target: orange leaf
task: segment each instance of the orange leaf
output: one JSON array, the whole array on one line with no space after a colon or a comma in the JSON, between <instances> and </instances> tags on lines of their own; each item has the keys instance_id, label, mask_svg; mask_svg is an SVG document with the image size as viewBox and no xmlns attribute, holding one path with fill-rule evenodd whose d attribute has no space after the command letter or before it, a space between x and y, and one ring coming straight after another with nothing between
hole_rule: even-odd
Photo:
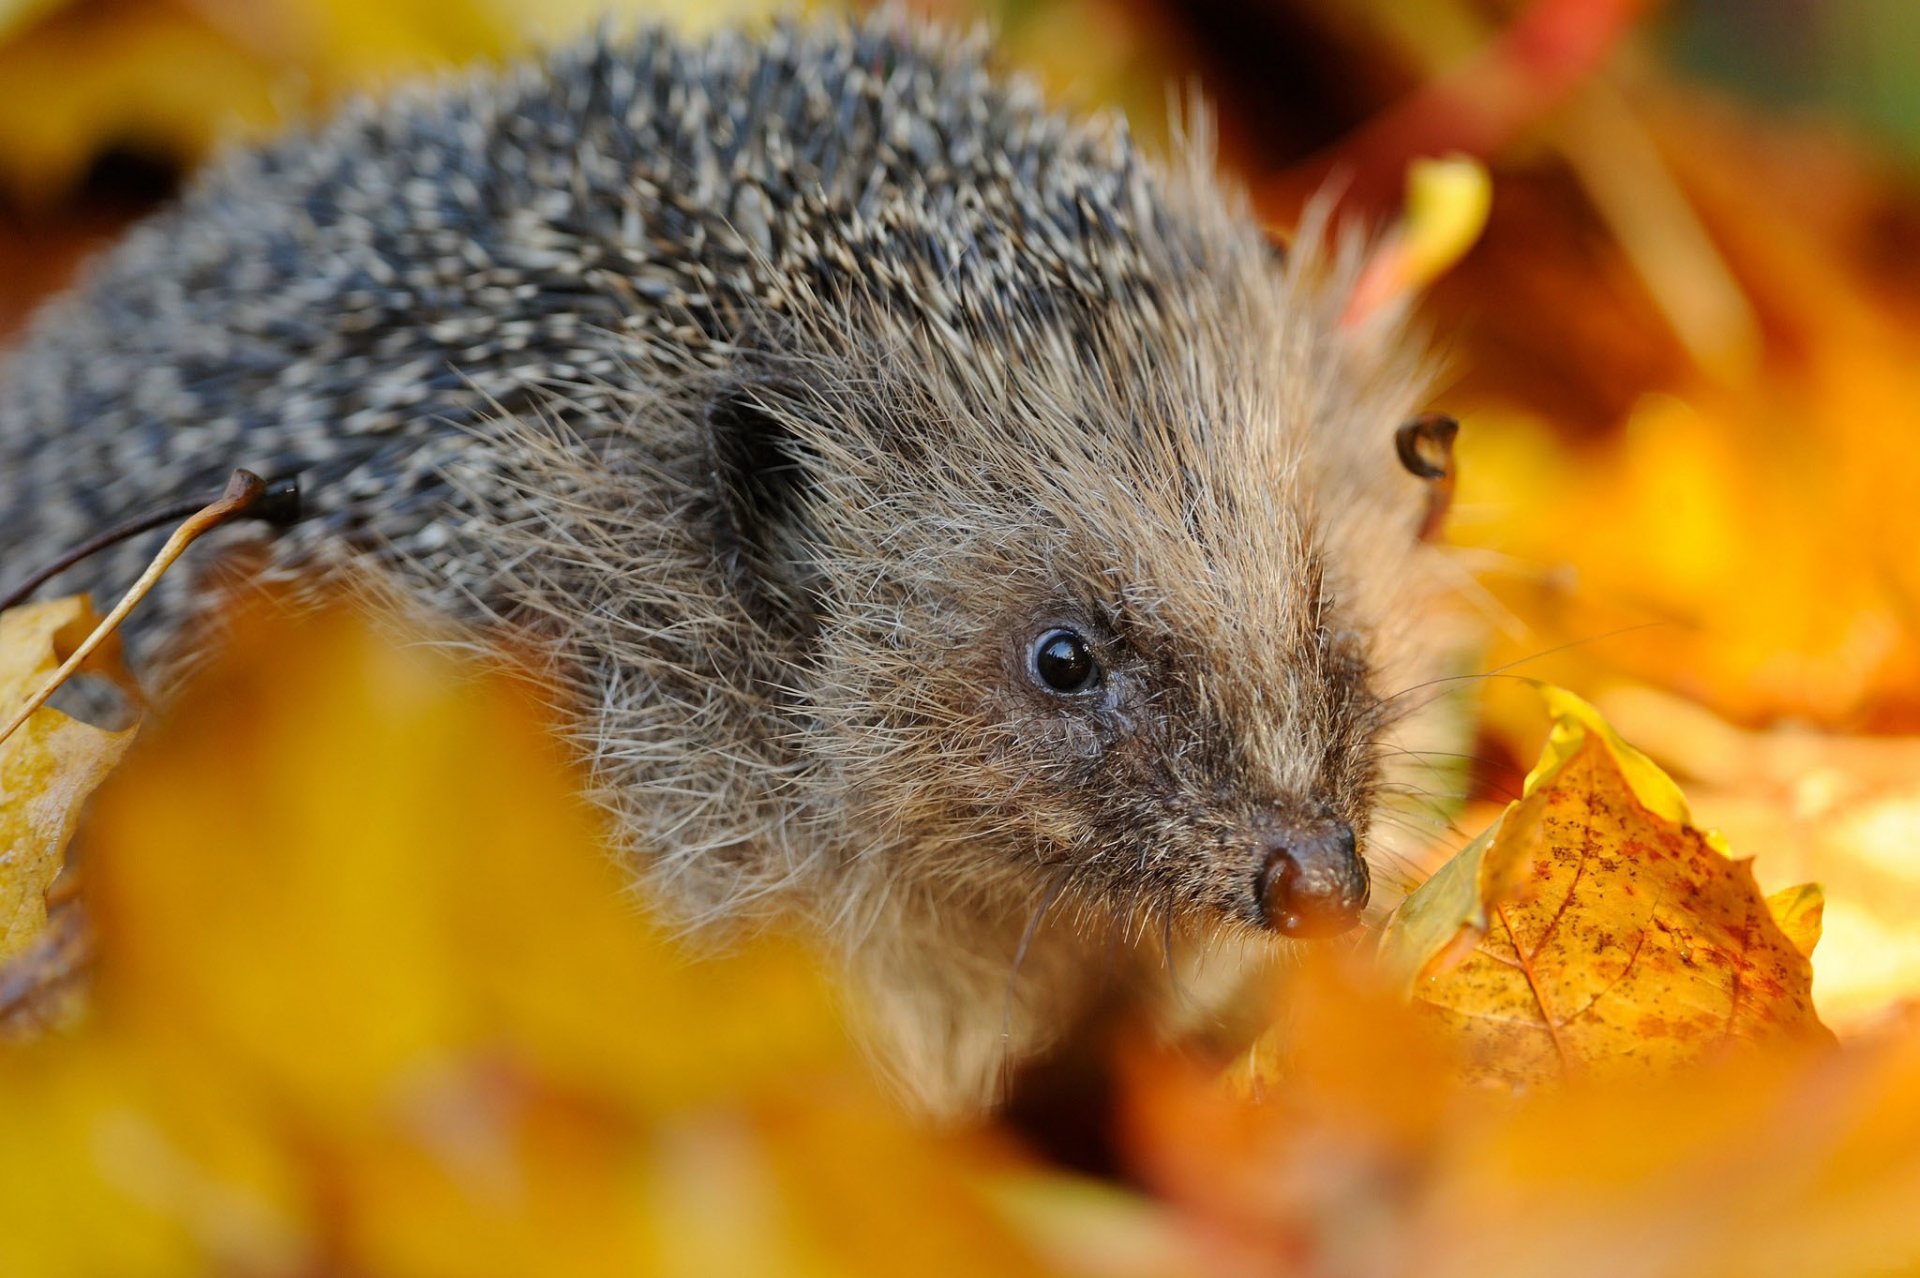
<instances>
[{"instance_id":1,"label":"orange leaf","mask_svg":"<svg viewBox=\"0 0 1920 1278\"><path fill-rule=\"evenodd\" d=\"M897 1111L863 1068L806 953L766 937L700 961L640 915L526 690L463 667L425 641L394 644L338 613L308 612L294 625L235 624L233 649L202 672L101 796L84 829L87 902L100 938L93 1012L72 1034L0 1046L0 1273L597 1275L606 1273L1041 1274L1049 1267L1029 1237L1047 1226L1011 1221L985 1189L1006 1155L965 1134L925 1133Z\"/></svg>"},{"instance_id":2,"label":"orange leaf","mask_svg":"<svg viewBox=\"0 0 1920 1278\"><path fill-rule=\"evenodd\" d=\"M1760 893L1748 861L1731 859L1689 823L1676 787L1642 756L1617 741L1584 703L1555 692L1559 716L1545 759L1497 827L1409 901L1383 945L1400 971L1422 970L1412 992L1422 1009L1461 1037L1474 1055L1473 1073L1513 1083L1668 1067L1712 1054L1728 1044L1827 1036L1812 1010L1810 950L1818 928L1818 889L1781 894L1778 902L1791 936Z\"/></svg>"}]
</instances>

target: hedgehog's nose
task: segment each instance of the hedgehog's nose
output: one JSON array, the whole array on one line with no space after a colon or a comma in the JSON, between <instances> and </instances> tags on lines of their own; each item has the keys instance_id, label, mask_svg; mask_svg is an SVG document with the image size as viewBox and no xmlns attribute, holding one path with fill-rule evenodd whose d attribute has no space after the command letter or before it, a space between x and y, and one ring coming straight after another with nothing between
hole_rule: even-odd
<instances>
[{"instance_id":1,"label":"hedgehog's nose","mask_svg":"<svg viewBox=\"0 0 1920 1278\"><path fill-rule=\"evenodd\" d=\"M1342 933L1357 924L1369 897L1369 876L1365 861L1358 854L1352 828L1344 822L1328 818L1310 822L1278 826L1262 832L1260 846L1264 856L1255 887L1262 916L1271 928L1289 937L1304 939L1328 937Z\"/></svg>"}]
</instances>

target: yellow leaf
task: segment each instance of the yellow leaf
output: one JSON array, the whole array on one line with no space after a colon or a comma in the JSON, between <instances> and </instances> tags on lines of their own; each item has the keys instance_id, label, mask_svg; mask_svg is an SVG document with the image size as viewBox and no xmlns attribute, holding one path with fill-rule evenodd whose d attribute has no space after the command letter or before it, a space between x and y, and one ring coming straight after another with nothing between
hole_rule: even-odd
<instances>
[{"instance_id":1,"label":"yellow leaf","mask_svg":"<svg viewBox=\"0 0 1920 1278\"><path fill-rule=\"evenodd\" d=\"M1493 181L1485 166L1469 156L1453 156L1415 160L1408 168L1405 222L1405 284L1410 289L1420 289L1437 278L1468 252L1483 233L1491 207Z\"/></svg>"},{"instance_id":2,"label":"yellow leaf","mask_svg":"<svg viewBox=\"0 0 1920 1278\"><path fill-rule=\"evenodd\" d=\"M1456 450L1460 476L1452 532L1459 541L1497 551L1506 567L1488 574L1488 586L1522 624L1487 653L1489 667L1525 659L1532 674L1597 690L1611 679L1632 678L1698 701L1740 725L1803 720L1834 727L1906 731L1920 716L1920 653L1907 609L1920 584L1914 556L1916 489L1895 423L1920 387L1920 347L1909 334L1855 333L1822 335L1804 367L1783 361L1752 382L1645 396L1613 438L1562 445L1551 421L1495 408L1470 410Z\"/></svg>"},{"instance_id":3,"label":"yellow leaf","mask_svg":"<svg viewBox=\"0 0 1920 1278\"><path fill-rule=\"evenodd\" d=\"M0 746L0 963L20 953L46 924L45 893L62 866L65 848L87 798L120 758L132 738L133 730L107 731L76 720L50 707L42 707ZM16 608L0 616L0 722L8 722L98 620L83 597ZM117 648L99 653L89 669L126 678L118 668Z\"/></svg>"},{"instance_id":4,"label":"yellow leaf","mask_svg":"<svg viewBox=\"0 0 1920 1278\"><path fill-rule=\"evenodd\" d=\"M403 75L504 53L513 43L509 18L485 0L267 0L259 4L77 1L5 28L0 49L0 182L29 204L53 201L69 190L106 146L132 144L179 163L195 162L217 143L238 137L259 137L288 122L319 111L348 90L378 87Z\"/></svg>"},{"instance_id":5,"label":"yellow leaf","mask_svg":"<svg viewBox=\"0 0 1920 1278\"><path fill-rule=\"evenodd\" d=\"M1471 249L1484 229L1491 206L1491 178L1484 166L1469 156L1456 155L1438 159L1418 159L1407 167L1405 212L1399 221L1385 234L1356 284L1342 320L1346 325L1359 325L1385 306L1400 301L1433 283Z\"/></svg>"},{"instance_id":6,"label":"yellow leaf","mask_svg":"<svg viewBox=\"0 0 1920 1278\"><path fill-rule=\"evenodd\" d=\"M396 645L341 615L323 612L271 627L239 623L236 649L208 669L102 794L84 829L88 905L100 937L94 1012L72 1036L0 1049L0 1274L288 1272L569 1278L614 1273L1041 1274L1043 1262L984 1186L1003 1158L966 1135L927 1134L895 1109L844 1036L808 954L772 939L704 958L672 942L642 916L526 687L479 675L424 642Z\"/></svg>"},{"instance_id":7,"label":"yellow leaf","mask_svg":"<svg viewBox=\"0 0 1920 1278\"><path fill-rule=\"evenodd\" d=\"M176 161L196 160L222 137L238 132L257 134L278 118L274 71L228 33L187 8L158 3L114 5L74 3L12 31L0 47L0 184L27 205L53 203L77 184L103 147L128 144Z\"/></svg>"},{"instance_id":8,"label":"yellow leaf","mask_svg":"<svg viewBox=\"0 0 1920 1278\"><path fill-rule=\"evenodd\" d=\"M99 922L103 1009L158 1036L193 1035L218 1044L329 1121L364 1112L398 1074L434 1070L502 1034L522 1043L543 1069L653 1105L774 1076L763 1050L780 1041L788 1055L778 1072L795 1077L837 1040L807 963L763 951L755 963L714 962L693 987L674 976L674 951L633 913L619 871L600 854L597 824L573 791L557 749L529 728L529 696L502 684L471 684L444 661L389 644L340 617L310 622L297 645L283 631L253 638L220 675L203 680L143 752L143 765L100 800L89 894ZM657 1032L660 1024L699 1023L698 1039Z\"/></svg>"},{"instance_id":9,"label":"yellow leaf","mask_svg":"<svg viewBox=\"0 0 1920 1278\"><path fill-rule=\"evenodd\" d=\"M1920 1024L1834 1050L1777 1050L1715 1059L1684 1069L1512 1091L1460 1084L1432 1019L1360 985L1332 982L1310 959L1299 991L1285 1003L1280 1050L1253 1102L1224 1089L1209 1075L1167 1066L1134 1079L1125 1096L1123 1134L1130 1170L1237 1261L1220 1272L1417 1275L1427 1278L1537 1278L1548 1273L1858 1278L1920 1271Z\"/></svg>"},{"instance_id":10,"label":"yellow leaf","mask_svg":"<svg viewBox=\"0 0 1920 1278\"><path fill-rule=\"evenodd\" d=\"M1532 794L1539 785L1553 776L1591 737L1598 738L1614 758L1623 778L1639 802L1665 821L1683 825L1691 821L1686 801L1678 786L1642 752L1620 738L1589 702L1557 686L1543 685L1539 689L1553 721L1542 757L1526 778L1523 796Z\"/></svg>"},{"instance_id":11,"label":"yellow leaf","mask_svg":"<svg viewBox=\"0 0 1920 1278\"><path fill-rule=\"evenodd\" d=\"M1891 1005L1920 995L1920 858L1920 738L1825 733L1800 722L1756 732L1735 727L1693 703L1640 686L1622 684L1607 691L1602 704L1607 714L1664 765L1685 777L1693 810L1740 845L1767 848L1756 868L1763 888L1779 894L1800 880L1818 879L1823 891L1821 959L1815 974L1815 998L1821 1017L1842 1034L1881 1019Z\"/></svg>"},{"instance_id":12,"label":"yellow leaf","mask_svg":"<svg viewBox=\"0 0 1920 1278\"><path fill-rule=\"evenodd\" d=\"M1779 919L1758 891L1748 862L1734 860L1686 821L1686 804L1672 781L1608 729L1589 705L1558 691L1548 698L1558 714L1541 762L1495 829L1412 897L1382 942L1393 971L1419 973L1411 988L1419 1006L1470 1045L1478 1073L1515 1083L1667 1067L1717 1052L1729 1044L1826 1037L1812 1009L1809 955L1819 926L1817 888L1778 900Z\"/></svg>"},{"instance_id":13,"label":"yellow leaf","mask_svg":"<svg viewBox=\"0 0 1920 1278\"><path fill-rule=\"evenodd\" d=\"M1422 972L1460 958L1489 929L1481 875L1487 849L1498 836L1505 814L1445 863L1401 903L1381 937L1380 952L1384 968L1409 996Z\"/></svg>"},{"instance_id":14,"label":"yellow leaf","mask_svg":"<svg viewBox=\"0 0 1920 1278\"><path fill-rule=\"evenodd\" d=\"M379 89L409 76L509 54L580 35L611 12L632 19L671 20L697 30L769 15L778 7L769 0L730 0L707 4L653 0L555 0L259 0L204 0L193 5L156 0L42 0L19 7L0 8L0 185L30 205L51 203L70 191L105 147L132 144L180 164L194 163L224 140L262 137L293 121L314 117L348 92Z\"/></svg>"},{"instance_id":15,"label":"yellow leaf","mask_svg":"<svg viewBox=\"0 0 1920 1278\"><path fill-rule=\"evenodd\" d=\"M1765 903L1771 916L1792 945L1804 956L1810 959L1821 935L1824 910L1824 895L1820 887L1814 884L1802 884L1766 896Z\"/></svg>"}]
</instances>

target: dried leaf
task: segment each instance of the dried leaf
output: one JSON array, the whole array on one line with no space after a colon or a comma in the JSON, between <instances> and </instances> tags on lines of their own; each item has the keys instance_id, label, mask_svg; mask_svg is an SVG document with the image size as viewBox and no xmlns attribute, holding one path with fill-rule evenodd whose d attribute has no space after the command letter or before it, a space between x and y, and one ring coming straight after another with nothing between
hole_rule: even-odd
<instances>
[{"instance_id":1,"label":"dried leaf","mask_svg":"<svg viewBox=\"0 0 1920 1278\"><path fill-rule=\"evenodd\" d=\"M0 1049L0 1273L345 1273L580 1276L607 1272L1039 1274L1044 1263L982 1187L1005 1157L966 1137L923 1133L893 1108L844 1037L809 954L771 939L703 960L672 943L640 915L526 690L475 674L425 643L391 644L339 615L305 615L295 625L241 626L238 651L208 671L100 797L84 830L87 902L100 937L93 1012L73 1035Z\"/></svg>"},{"instance_id":2,"label":"dried leaf","mask_svg":"<svg viewBox=\"0 0 1920 1278\"><path fill-rule=\"evenodd\" d=\"M1769 913L1787 939L1802 955L1810 960L1822 934L1825 899L1822 889L1815 884L1801 884L1767 896L1765 902Z\"/></svg>"},{"instance_id":3,"label":"dried leaf","mask_svg":"<svg viewBox=\"0 0 1920 1278\"><path fill-rule=\"evenodd\" d=\"M771 0L731 0L698 4L685 0L554 1L516 0L165 0L39 0L18 14L0 11L0 174L0 187L29 205L51 203L70 190L105 147L131 144L182 164L196 161L223 140L260 137L321 110L349 91L379 88L405 76L508 54L538 39L546 43L578 35L612 11L706 27L772 12Z\"/></svg>"},{"instance_id":4,"label":"dried leaf","mask_svg":"<svg viewBox=\"0 0 1920 1278\"><path fill-rule=\"evenodd\" d=\"M1485 295L1454 300L1589 351L1585 376L1635 388L1612 428L1569 439L1567 409L1550 416L1517 407L1521 384L1541 377L1533 351L1480 361L1476 377L1502 389L1464 407L1456 539L1497 551L1505 562L1488 583L1521 625L1487 655L1491 666L1576 645L1528 669L1541 677L1596 690L1623 676L1697 700L1740 725L1803 719L1835 728L1910 731L1920 720L1920 648L1911 616L1920 581L1913 554L1920 489L1900 425L1920 388L1920 347L1910 309L1875 293L1896 271L1860 272L1853 258L1866 255L1808 214L1799 167L1823 173L1832 188L1882 184L1858 158L1777 138L1767 149L1723 120L1671 101L1646 119L1650 143L1704 225L1769 342L1758 363L1725 377L1678 369L1649 380L1601 342L1576 333L1594 288L1489 305ZM1874 225L1910 224L1917 207L1910 193L1886 184ZM1496 696L1503 737L1527 714L1522 696ZM1770 186L1755 185L1759 158L1772 166Z\"/></svg>"},{"instance_id":5,"label":"dried leaf","mask_svg":"<svg viewBox=\"0 0 1920 1278\"><path fill-rule=\"evenodd\" d=\"M164 158L185 162L202 156L220 137L243 133L258 135L278 117L274 69L196 7L149 1L117 5L73 2L52 6L39 19L15 26L0 43L0 80L8 89L0 98L0 188L28 207L53 205L75 187L102 150L113 145L138 147Z\"/></svg>"},{"instance_id":6,"label":"dried leaf","mask_svg":"<svg viewBox=\"0 0 1920 1278\"><path fill-rule=\"evenodd\" d=\"M1139 1176L1213 1236L1252 1254L1223 1272L1392 1274L1388 1261L1405 1247L1402 1197L1426 1188L1420 1177L1458 1114L1456 1046L1361 965L1339 962L1322 950L1309 956L1288 980L1271 1027L1248 1062L1224 1081L1180 1054L1136 1055L1128 1063L1120 1140Z\"/></svg>"},{"instance_id":7,"label":"dried leaf","mask_svg":"<svg viewBox=\"0 0 1920 1278\"><path fill-rule=\"evenodd\" d=\"M1861 1278L1920 1269L1920 1023L1837 1049L1728 1055L1687 1069L1515 1091L1461 1084L1440 1024L1356 977L1310 962L1289 994L1265 1085L1252 1103L1178 1059L1163 1058L1131 1075L1123 1140L1135 1175L1180 1209L1236 1265L1221 1272L1433 1278L1599 1278L1620 1274Z\"/></svg>"},{"instance_id":8,"label":"dried leaf","mask_svg":"<svg viewBox=\"0 0 1920 1278\"><path fill-rule=\"evenodd\" d=\"M1900 999L1920 999L1920 855L1920 740L1910 737L1853 736L1817 731L1802 723L1757 732L1737 728L1694 704L1640 686L1617 686L1604 696L1606 713L1685 779L1695 811L1741 846L1766 847L1766 855L1756 866L1763 888L1775 890L1804 879L1818 879L1823 890L1825 934L1815 980L1816 1004L1822 1019L1842 1033L1876 1022Z\"/></svg>"},{"instance_id":9,"label":"dried leaf","mask_svg":"<svg viewBox=\"0 0 1920 1278\"><path fill-rule=\"evenodd\" d=\"M1443 865L1399 906L1381 940L1381 956L1385 969L1410 997L1421 974L1431 967L1450 966L1489 929L1482 879L1485 854L1500 832L1504 814Z\"/></svg>"},{"instance_id":10,"label":"dried leaf","mask_svg":"<svg viewBox=\"0 0 1920 1278\"><path fill-rule=\"evenodd\" d=\"M1343 324L1358 324L1390 304L1401 303L1437 279L1469 251L1485 228L1491 205L1492 181L1485 167L1471 157L1455 155L1440 159L1417 159L1408 166L1406 205L1402 219L1388 231L1356 283L1343 317Z\"/></svg>"},{"instance_id":11,"label":"dried leaf","mask_svg":"<svg viewBox=\"0 0 1920 1278\"><path fill-rule=\"evenodd\" d=\"M1669 778L1607 730L1590 706L1556 691L1549 696L1558 714L1543 759L1495 830L1414 895L1382 944L1395 972L1418 971L1412 991L1420 1006L1472 1046L1475 1073L1515 1084L1672 1067L1738 1044L1825 1037L1812 1008L1809 954L1819 926L1819 891L1808 887L1770 902L1762 898L1748 862L1728 858L1711 837L1688 825L1685 803Z\"/></svg>"},{"instance_id":12,"label":"dried leaf","mask_svg":"<svg viewBox=\"0 0 1920 1278\"><path fill-rule=\"evenodd\" d=\"M133 737L133 730L107 731L76 720L50 707L40 708L0 745L0 963L25 951L46 923L46 892L63 865L65 849L88 797L121 757ZM83 597L21 607L0 615L0 722L9 721L98 620ZM104 649L88 669L126 680L115 649Z\"/></svg>"}]
</instances>

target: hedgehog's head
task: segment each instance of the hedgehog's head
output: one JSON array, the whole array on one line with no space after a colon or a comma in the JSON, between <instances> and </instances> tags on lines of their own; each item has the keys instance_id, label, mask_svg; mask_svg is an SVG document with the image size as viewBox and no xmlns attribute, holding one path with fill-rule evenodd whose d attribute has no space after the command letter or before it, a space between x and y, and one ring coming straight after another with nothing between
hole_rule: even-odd
<instances>
[{"instance_id":1,"label":"hedgehog's head","mask_svg":"<svg viewBox=\"0 0 1920 1278\"><path fill-rule=\"evenodd\" d=\"M1417 537L1425 491L1396 458L1395 431L1416 392L1410 368L1366 365L1374 348L1340 336L1313 291L1251 249L1232 285L1147 277L1102 306L1029 299L1014 323L1004 313L904 318L875 307L793 377L746 385L723 407L715 437L735 439L733 498L749 562L772 572L769 603L806 612L802 746L847 806L837 815L881 856L948 887L1066 897L1133 920L1157 913L1312 937L1352 926L1369 900L1368 837L1380 791L1381 734L1393 717L1411 581L1422 575Z\"/></svg>"}]
</instances>

